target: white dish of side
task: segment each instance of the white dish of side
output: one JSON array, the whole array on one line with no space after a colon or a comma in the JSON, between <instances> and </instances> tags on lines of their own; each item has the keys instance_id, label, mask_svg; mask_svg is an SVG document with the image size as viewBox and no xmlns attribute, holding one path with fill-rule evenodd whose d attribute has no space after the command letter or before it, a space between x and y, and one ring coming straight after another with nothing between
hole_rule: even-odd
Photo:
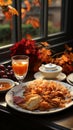
<instances>
[{"instance_id":1,"label":"white dish of side","mask_svg":"<svg viewBox=\"0 0 73 130\"><path fill-rule=\"evenodd\" d=\"M73 85L73 73L72 73L68 75L66 79L69 84Z\"/></svg>"},{"instance_id":2,"label":"white dish of side","mask_svg":"<svg viewBox=\"0 0 73 130\"><path fill-rule=\"evenodd\" d=\"M66 75L65 74L61 72L55 79L56 80L62 81L66 79ZM46 79L39 70L38 72L35 73L34 76L35 79L41 79L39 78L43 79ZM48 79L50 78L46 78Z\"/></svg>"},{"instance_id":3,"label":"white dish of side","mask_svg":"<svg viewBox=\"0 0 73 130\"><path fill-rule=\"evenodd\" d=\"M58 65L50 63L48 64L44 64L46 65L42 64L39 68L39 70L45 78L54 79L62 72L62 67Z\"/></svg>"}]
</instances>

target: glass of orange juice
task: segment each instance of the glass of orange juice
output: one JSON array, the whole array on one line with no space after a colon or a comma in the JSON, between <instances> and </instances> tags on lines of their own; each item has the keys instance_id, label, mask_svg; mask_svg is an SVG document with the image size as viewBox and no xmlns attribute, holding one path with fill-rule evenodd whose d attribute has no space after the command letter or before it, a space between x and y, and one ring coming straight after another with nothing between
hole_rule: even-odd
<instances>
[{"instance_id":1,"label":"glass of orange juice","mask_svg":"<svg viewBox=\"0 0 73 130\"><path fill-rule=\"evenodd\" d=\"M28 71L29 61L29 57L26 55L14 55L16 56L12 56L11 61L12 59L12 68L14 72L16 79L20 82L18 83L22 83L22 82L26 76Z\"/></svg>"}]
</instances>

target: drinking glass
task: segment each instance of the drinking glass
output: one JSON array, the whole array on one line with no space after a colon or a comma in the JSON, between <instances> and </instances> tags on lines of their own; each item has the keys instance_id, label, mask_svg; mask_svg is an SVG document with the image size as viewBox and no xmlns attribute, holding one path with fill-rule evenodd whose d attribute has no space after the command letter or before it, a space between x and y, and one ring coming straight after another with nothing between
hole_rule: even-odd
<instances>
[{"instance_id":1,"label":"drinking glass","mask_svg":"<svg viewBox=\"0 0 73 130\"><path fill-rule=\"evenodd\" d=\"M14 55L16 56L12 56L11 61L12 59L12 68L14 72L14 74L16 78L19 82L20 83L22 83L27 74L28 70L29 62L29 57L26 55Z\"/></svg>"}]
</instances>

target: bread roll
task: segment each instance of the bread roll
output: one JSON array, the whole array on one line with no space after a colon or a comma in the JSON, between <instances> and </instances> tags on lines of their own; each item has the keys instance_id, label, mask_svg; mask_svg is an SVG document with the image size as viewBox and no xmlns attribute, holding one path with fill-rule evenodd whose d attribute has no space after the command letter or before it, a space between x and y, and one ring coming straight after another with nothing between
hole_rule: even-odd
<instances>
[{"instance_id":1,"label":"bread roll","mask_svg":"<svg viewBox=\"0 0 73 130\"><path fill-rule=\"evenodd\" d=\"M41 100L41 96L37 95L32 97L24 104L24 106L25 108L32 111L33 110L37 109L39 106Z\"/></svg>"}]
</instances>

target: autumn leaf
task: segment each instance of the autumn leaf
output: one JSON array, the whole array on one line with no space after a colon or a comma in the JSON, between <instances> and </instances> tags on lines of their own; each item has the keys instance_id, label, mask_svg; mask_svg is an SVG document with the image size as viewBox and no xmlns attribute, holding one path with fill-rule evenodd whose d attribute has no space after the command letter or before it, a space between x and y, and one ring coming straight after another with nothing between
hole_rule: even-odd
<instances>
[{"instance_id":1,"label":"autumn leaf","mask_svg":"<svg viewBox=\"0 0 73 130\"><path fill-rule=\"evenodd\" d=\"M43 62L48 63L50 61L50 57L52 54L51 50L43 48L39 49L39 59Z\"/></svg>"},{"instance_id":2,"label":"autumn leaf","mask_svg":"<svg viewBox=\"0 0 73 130\"><path fill-rule=\"evenodd\" d=\"M30 17L26 20L26 24L30 24L35 28L39 28L40 24L39 19L34 17Z\"/></svg>"},{"instance_id":3,"label":"autumn leaf","mask_svg":"<svg viewBox=\"0 0 73 130\"><path fill-rule=\"evenodd\" d=\"M9 12L10 13L13 15L18 15L18 11L14 8L12 6L8 6Z\"/></svg>"},{"instance_id":4,"label":"autumn leaf","mask_svg":"<svg viewBox=\"0 0 73 130\"><path fill-rule=\"evenodd\" d=\"M7 20L8 19L12 19L10 18L14 15L18 15L18 11L14 8L11 6L4 6L3 5L2 10Z\"/></svg>"},{"instance_id":5,"label":"autumn leaf","mask_svg":"<svg viewBox=\"0 0 73 130\"><path fill-rule=\"evenodd\" d=\"M12 0L0 0L0 6L4 6L11 5L12 4Z\"/></svg>"},{"instance_id":6,"label":"autumn leaf","mask_svg":"<svg viewBox=\"0 0 73 130\"><path fill-rule=\"evenodd\" d=\"M48 42L41 42L41 45L45 46L43 47L48 47L49 46Z\"/></svg>"},{"instance_id":7,"label":"autumn leaf","mask_svg":"<svg viewBox=\"0 0 73 130\"><path fill-rule=\"evenodd\" d=\"M31 7L31 5L29 1L28 0L24 0L24 4L26 5L26 10L29 11L30 11Z\"/></svg>"},{"instance_id":8,"label":"autumn leaf","mask_svg":"<svg viewBox=\"0 0 73 130\"><path fill-rule=\"evenodd\" d=\"M72 51L72 47L69 47L66 43L65 46L66 50L71 51Z\"/></svg>"},{"instance_id":9,"label":"autumn leaf","mask_svg":"<svg viewBox=\"0 0 73 130\"><path fill-rule=\"evenodd\" d=\"M38 0L33 0L33 2L32 3L36 6L40 6L40 1Z\"/></svg>"},{"instance_id":10,"label":"autumn leaf","mask_svg":"<svg viewBox=\"0 0 73 130\"><path fill-rule=\"evenodd\" d=\"M26 39L32 39L32 36L30 34L26 34Z\"/></svg>"},{"instance_id":11,"label":"autumn leaf","mask_svg":"<svg viewBox=\"0 0 73 130\"><path fill-rule=\"evenodd\" d=\"M21 9L21 16L22 20L26 15L27 13L26 9L22 8Z\"/></svg>"},{"instance_id":12,"label":"autumn leaf","mask_svg":"<svg viewBox=\"0 0 73 130\"><path fill-rule=\"evenodd\" d=\"M71 51L70 55L70 59L72 60L73 63L73 53Z\"/></svg>"}]
</instances>

